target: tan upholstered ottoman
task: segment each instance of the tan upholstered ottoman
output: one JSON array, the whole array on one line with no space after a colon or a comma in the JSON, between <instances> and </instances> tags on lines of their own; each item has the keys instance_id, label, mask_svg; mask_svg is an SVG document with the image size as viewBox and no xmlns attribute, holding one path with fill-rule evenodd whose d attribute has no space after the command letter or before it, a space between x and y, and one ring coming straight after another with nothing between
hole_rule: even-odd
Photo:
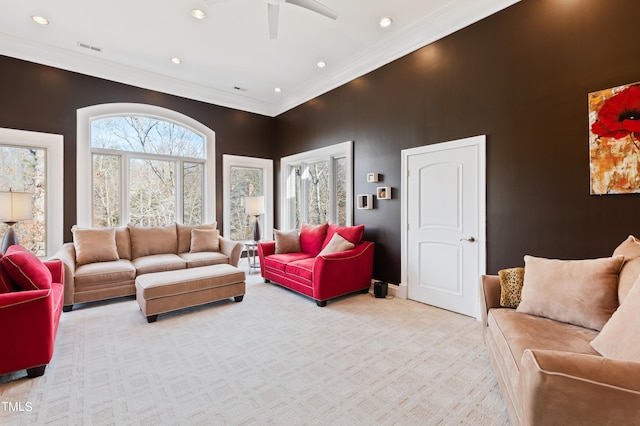
<instances>
[{"instance_id":1,"label":"tan upholstered ottoman","mask_svg":"<svg viewBox=\"0 0 640 426\"><path fill-rule=\"evenodd\" d=\"M228 264L219 264L208 266L178 270L145 274L137 277L135 282L137 302L149 323L156 321L159 314L233 297L236 302L241 302L245 293L245 272Z\"/></svg>"}]
</instances>

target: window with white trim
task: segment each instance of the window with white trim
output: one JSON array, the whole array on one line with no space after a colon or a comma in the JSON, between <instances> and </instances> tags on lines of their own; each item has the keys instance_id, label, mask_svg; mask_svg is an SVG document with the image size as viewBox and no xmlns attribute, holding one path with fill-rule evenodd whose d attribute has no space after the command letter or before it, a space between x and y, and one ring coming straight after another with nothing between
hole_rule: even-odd
<instances>
[{"instance_id":1,"label":"window with white trim","mask_svg":"<svg viewBox=\"0 0 640 426\"><path fill-rule=\"evenodd\" d=\"M246 214L245 201L247 196L264 196L265 214L258 217L262 239L267 240L272 240L273 218L273 160L267 159L230 155L224 154L223 159L223 214L224 218L223 235L230 239L240 241L253 240L253 225L255 218Z\"/></svg>"},{"instance_id":2,"label":"window with white trim","mask_svg":"<svg viewBox=\"0 0 640 426\"><path fill-rule=\"evenodd\" d=\"M187 224L198 224L215 220L215 168L214 135L212 131L194 120L173 111L148 105L134 104L108 104L78 110L79 135L85 136L85 141L79 137L78 156L78 224L82 226L102 227L107 226L121 226L129 223L146 226L159 226L177 222Z\"/></svg>"},{"instance_id":3,"label":"window with white trim","mask_svg":"<svg viewBox=\"0 0 640 426\"><path fill-rule=\"evenodd\" d=\"M332 223L342 226L352 226L353 196L352 141L342 143L281 158L281 193L283 194L281 204L281 229L301 228L302 223L319 224L326 222Z\"/></svg>"},{"instance_id":4,"label":"window with white trim","mask_svg":"<svg viewBox=\"0 0 640 426\"><path fill-rule=\"evenodd\" d=\"M0 133L0 191L23 191L32 194L33 216L31 220L18 222L14 227L20 244L40 258L50 258L63 244L63 137L60 135L1 128ZM6 231L6 224L0 224L0 236Z\"/></svg>"}]
</instances>

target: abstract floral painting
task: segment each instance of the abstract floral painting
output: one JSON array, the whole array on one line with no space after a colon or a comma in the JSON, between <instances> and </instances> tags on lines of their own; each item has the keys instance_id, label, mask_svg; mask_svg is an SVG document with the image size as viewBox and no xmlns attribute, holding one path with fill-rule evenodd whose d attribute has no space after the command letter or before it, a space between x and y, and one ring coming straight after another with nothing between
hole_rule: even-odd
<instances>
[{"instance_id":1,"label":"abstract floral painting","mask_svg":"<svg viewBox=\"0 0 640 426\"><path fill-rule=\"evenodd\" d=\"M640 82L594 92L589 94L589 116L590 136L589 140L590 162L590 188L591 194L611 194L640 193Z\"/></svg>"}]
</instances>

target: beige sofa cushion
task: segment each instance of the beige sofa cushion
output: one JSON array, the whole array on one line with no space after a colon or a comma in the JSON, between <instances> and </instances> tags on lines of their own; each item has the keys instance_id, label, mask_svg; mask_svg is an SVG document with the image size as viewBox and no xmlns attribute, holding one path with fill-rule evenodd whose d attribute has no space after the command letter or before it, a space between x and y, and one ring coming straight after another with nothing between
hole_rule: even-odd
<instances>
[{"instance_id":1,"label":"beige sofa cushion","mask_svg":"<svg viewBox=\"0 0 640 426\"><path fill-rule=\"evenodd\" d=\"M79 266L75 271L74 278L74 283L77 289L86 286L90 286L124 282L135 280L136 274L136 269L129 260L123 259L110 262L98 262Z\"/></svg>"},{"instance_id":2,"label":"beige sofa cushion","mask_svg":"<svg viewBox=\"0 0 640 426\"><path fill-rule=\"evenodd\" d=\"M630 235L613 251L613 256L621 255L625 257L625 262L619 274L619 280L618 291L619 303L621 304L633 286L640 273L640 242L634 236Z\"/></svg>"},{"instance_id":3,"label":"beige sofa cushion","mask_svg":"<svg viewBox=\"0 0 640 426\"><path fill-rule=\"evenodd\" d=\"M338 233L334 233L331 239L327 245L320 251L319 256L350 250L355 248L355 244L347 240Z\"/></svg>"},{"instance_id":4,"label":"beige sofa cushion","mask_svg":"<svg viewBox=\"0 0 640 426\"><path fill-rule=\"evenodd\" d=\"M219 241L219 231L215 229L200 229L194 228L191 232L191 243L190 252L194 253L203 252L216 252L220 250Z\"/></svg>"},{"instance_id":5,"label":"beige sofa cushion","mask_svg":"<svg viewBox=\"0 0 640 426\"><path fill-rule=\"evenodd\" d=\"M187 267L186 261L176 254L157 254L137 258L131 261L136 269L138 276L150 273L170 271L175 270L186 269Z\"/></svg>"},{"instance_id":6,"label":"beige sofa cushion","mask_svg":"<svg viewBox=\"0 0 640 426\"><path fill-rule=\"evenodd\" d=\"M161 254L177 254L178 244L176 225L174 224L162 227L141 227L130 224L128 226L130 234L132 253L132 258L135 259L146 256Z\"/></svg>"},{"instance_id":7,"label":"beige sofa cushion","mask_svg":"<svg viewBox=\"0 0 640 426\"><path fill-rule=\"evenodd\" d=\"M178 255L185 260L188 268L193 268L212 265L219 264L229 263L229 259L228 256L220 252L200 252L196 253L182 253Z\"/></svg>"},{"instance_id":8,"label":"beige sofa cushion","mask_svg":"<svg viewBox=\"0 0 640 426\"><path fill-rule=\"evenodd\" d=\"M90 263L101 262L114 261L119 259L119 255L117 250L115 234L115 228L109 228L83 229L73 226L72 228L73 240L76 256L76 264L81 265Z\"/></svg>"},{"instance_id":9,"label":"beige sofa cushion","mask_svg":"<svg viewBox=\"0 0 640 426\"><path fill-rule=\"evenodd\" d=\"M185 253L190 252L191 246L191 231L194 229L216 229L218 223L214 222L212 224L194 225L185 225L177 223L176 227L178 239L178 253Z\"/></svg>"},{"instance_id":10,"label":"beige sofa cushion","mask_svg":"<svg viewBox=\"0 0 640 426\"><path fill-rule=\"evenodd\" d=\"M518 312L540 316L600 331L618 306L618 296L617 292L618 274L624 261L624 256L607 258L578 260L566 260L547 259L530 256L525 256L525 271L521 302L517 308Z\"/></svg>"},{"instance_id":11,"label":"beige sofa cushion","mask_svg":"<svg viewBox=\"0 0 640 426\"><path fill-rule=\"evenodd\" d=\"M129 228L125 226L115 228L115 233L116 245L118 253L120 259L126 259L131 260L131 242L130 237Z\"/></svg>"},{"instance_id":12,"label":"beige sofa cushion","mask_svg":"<svg viewBox=\"0 0 640 426\"><path fill-rule=\"evenodd\" d=\"M591 346L604 356L618 359L628 361L640 362L640 277L635 283L628 295L609 321L604 326L599 335L591 342Z\"/></svg>"},{"instance_id":13,"label":"beige sofa cushion","mask_svg":"<svg viewBox=\"0 0 640 426\"><path fill-rule=\"evenodd\" d=\"M296 252L301 252L299 233L297 229L286 231L274 230L275 244L275 254L282 254Z\"/></svg>"}]
</instances>

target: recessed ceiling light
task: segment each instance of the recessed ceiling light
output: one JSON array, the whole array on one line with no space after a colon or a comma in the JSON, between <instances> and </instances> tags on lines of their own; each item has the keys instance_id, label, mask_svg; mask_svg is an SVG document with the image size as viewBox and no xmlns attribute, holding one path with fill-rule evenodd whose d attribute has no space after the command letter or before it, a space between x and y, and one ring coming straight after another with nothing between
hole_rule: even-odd
<instances>
[{"instance_id":1,"label":"recessed ceiling light","mask_svg":"<svg viewBox=\"0 0 640 426\"><path fill-rule=\"evenodd\" d=\"M41 25L48 25L49 23L49 21L45 18L41 16L33 15L35 16L31 16L32 20L37 23Z\"/></svg>"},{"instance_id":2,"label":"recessed ceiling light","mask_svg":"<svg viewBox=\"0 0 640 426\"><path fill-rule=\"evenodd\" d=\"M317 67L322 68L326 67L327 63L323 61L319 61L317 64Z\"/></svg>"},{"instance_id":3,"label":"recessed ceiling light","mask_svg":"<svg viewBox=\"0 0 640 426\"><path fill-rule=\"evenodd\" d=\"M191 12L191 14L194 18L199 19L204 19L206 16L206 12L200 9L192 9Z\"/></svg>"},{"instance_id":4,"label":"recessed ceiling light","mask_svg":"<svg viewBox=\"0 0 640 426\"><path fill-rule=\"evenodd\" d=\"M171 62L177 65L182 63L180 62L182 62L180 58L174 57L172 59L171 57Z\"/></svg>"},{"instance_id":5,"label":"recessed ceiling light","mask_svg":"<svg viewBox=\"0 0 640 426\"><path fill-rule=\"evenodd\" d=\"M385 17L381 19L380 18L379 25L384 28L388 27L392 24L393 20L392 19L388 17Z\"/></svg>"},{"instance_id":6,"label":"recessed ceiling light","mask_svg":"<svg viewBox=\"0 0 640 426\"><path fill-rule=\"evenodd\" d=\"M274 90L274 92L279 93L283 90L279 87L275 87Z\"/></svg>"}]
</instances>

